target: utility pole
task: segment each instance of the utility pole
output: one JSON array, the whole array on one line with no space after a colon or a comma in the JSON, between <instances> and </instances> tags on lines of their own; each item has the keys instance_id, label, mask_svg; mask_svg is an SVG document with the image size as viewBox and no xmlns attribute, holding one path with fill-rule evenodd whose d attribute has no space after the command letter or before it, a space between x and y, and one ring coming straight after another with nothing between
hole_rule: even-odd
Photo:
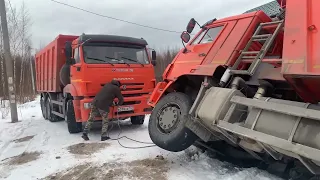
<instances>
[{"instance_id":1,"label":"utility pole","mask_svg":"<svg viewBox=\"0 0 320 180\"><path fill-rule=\"evenodd\" d=\"M10 103L11 117L11 122L14 123L18 122L17 110L16 101L15 88L13 76L13 67L11 54L10 50L10 46L8 30L6 14L5 0L0 0L0 9L1 23L4 47L5 60L8 86L8 90Z\"/></svg>"},{"instance_id":2,"label":"utility pole","mask_svg":"<svg viewBox=\"0 0 320 180\"><path fill-rule=\"evenodd\" d=\"M33 63L32 58L29 59L30 65L31 76L32 80L31 78L32 82L32 85L33 93L35 93L35 85L34 76ZM32 57L30 55L30 52L31 48L29 47L28 57Z\"/></svg>"}]
</instances>

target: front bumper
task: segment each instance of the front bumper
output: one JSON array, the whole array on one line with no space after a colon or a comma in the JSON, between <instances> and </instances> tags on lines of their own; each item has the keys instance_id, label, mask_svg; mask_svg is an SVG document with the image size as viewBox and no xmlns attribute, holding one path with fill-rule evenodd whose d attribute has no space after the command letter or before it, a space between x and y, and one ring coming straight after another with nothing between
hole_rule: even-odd
<instances>
[{"instance_id":1,"label":"front bumper","mask_svg":"<svg viewBox=\"0 0 320 180\"><path fill-rule=\"evenodd\" d=\"M118 118L123 119L128 118L133 116L137 116L141 115L150 114L152 110L152 107L147 104L148 98L149 100L150 95L141 95L143 96L135 97L128 97L124 98L124 104L120 106L116 107L110 107L109 111L109 115L108 118L111 119L116 119ZM88 120L90 112L90 104L93 100L93 98L85 98L81 100L80 101L79 106L80 116L81 117L77 118L77 122L85 122ZM101 116L97 116L94 120L101 120Z\"/></svg>"}]
</instances>

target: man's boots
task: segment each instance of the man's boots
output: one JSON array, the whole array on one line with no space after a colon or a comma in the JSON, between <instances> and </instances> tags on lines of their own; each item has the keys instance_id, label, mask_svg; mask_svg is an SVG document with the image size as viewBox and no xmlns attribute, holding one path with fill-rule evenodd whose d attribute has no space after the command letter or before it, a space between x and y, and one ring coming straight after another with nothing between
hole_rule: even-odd
<instances>
[{"instance_id":1,"label":"man's boots","mask_svg":"<svg viewBox=\"0 0 320 180\"><path fill-rule=\"evenodd\" d=\"M86 134L88 133L83 133L82 138L86 141L90 140L89 139L88 135Z\"/></svg>"}]
</instances>

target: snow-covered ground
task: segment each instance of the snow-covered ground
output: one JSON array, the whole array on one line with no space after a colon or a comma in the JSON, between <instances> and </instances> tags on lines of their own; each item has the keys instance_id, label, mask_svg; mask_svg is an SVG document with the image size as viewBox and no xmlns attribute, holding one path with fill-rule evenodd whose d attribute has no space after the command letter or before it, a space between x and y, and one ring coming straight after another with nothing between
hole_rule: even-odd
<instances>
[{"instance_id":1,"label":"snow-covered ground","mask_svg":"<svg viewBox=\"0 0 320 180\"><path fill-rule=\"evenodd\" d=\"M65 180L78 179L153 179L192 180L196 179L207 180L259 180L280 179L256 168L243 169L235 167L227 163L210 158L205 154L193 155L191 158L192 148L188 152L174 153L168 152L156 147L140 149L127 149L120 146L117 141L111 141L100 143L99 127L91 133L89 142L84 142L80 136L82 134L69 134L65 122L52 123L43 119L41 113L39 100L21 105L18 110L20 123L10 124L10 116L5 119L0 119L0 179L23 180L48 179L61 179ZM128 122L125 121L120 124L123 130L123 135L146 142L151 142L147 129L147 120L143 126L133 126ZM145 146L122 138L121 143L126 146ZM110 137L115 137L119 134L119 129L115 128L111 130Z\"/></svg>"}]
</instances>

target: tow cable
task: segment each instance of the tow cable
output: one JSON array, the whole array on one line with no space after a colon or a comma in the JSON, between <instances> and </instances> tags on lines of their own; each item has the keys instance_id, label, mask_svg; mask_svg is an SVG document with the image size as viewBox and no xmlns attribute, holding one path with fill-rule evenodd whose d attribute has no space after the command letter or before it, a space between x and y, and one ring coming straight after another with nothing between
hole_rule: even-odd
<instances>
[{"instance_id":1,"label":"tow cable","mask_svg":"<svg viewBox=\"0 0 320 180\"><path fill-rule=\"evenodd\" d=\"M126 136L122 136L120 138L120 134L121 135L123 130L122 129L120 123L119 113L117 110L116 115L116 119L118 127L120 131L117 137L118 138L111 138L110 133L110 132L113 128L114 124L113 123L111 127L109 131L108 129L108 135L110 138L110 140L117 141L119 145L123 147L123 148L132 149L140 149L153 147L157 146L153 143L149 142L145 142L133 139ZM132 147L126 146L122 144L121 145L120 139L128 139L128 140L142 144L147 144L146 146L142 146ZM113 111L114 113L116 105L114 106Z\"/></svg>"}]
</instances>

